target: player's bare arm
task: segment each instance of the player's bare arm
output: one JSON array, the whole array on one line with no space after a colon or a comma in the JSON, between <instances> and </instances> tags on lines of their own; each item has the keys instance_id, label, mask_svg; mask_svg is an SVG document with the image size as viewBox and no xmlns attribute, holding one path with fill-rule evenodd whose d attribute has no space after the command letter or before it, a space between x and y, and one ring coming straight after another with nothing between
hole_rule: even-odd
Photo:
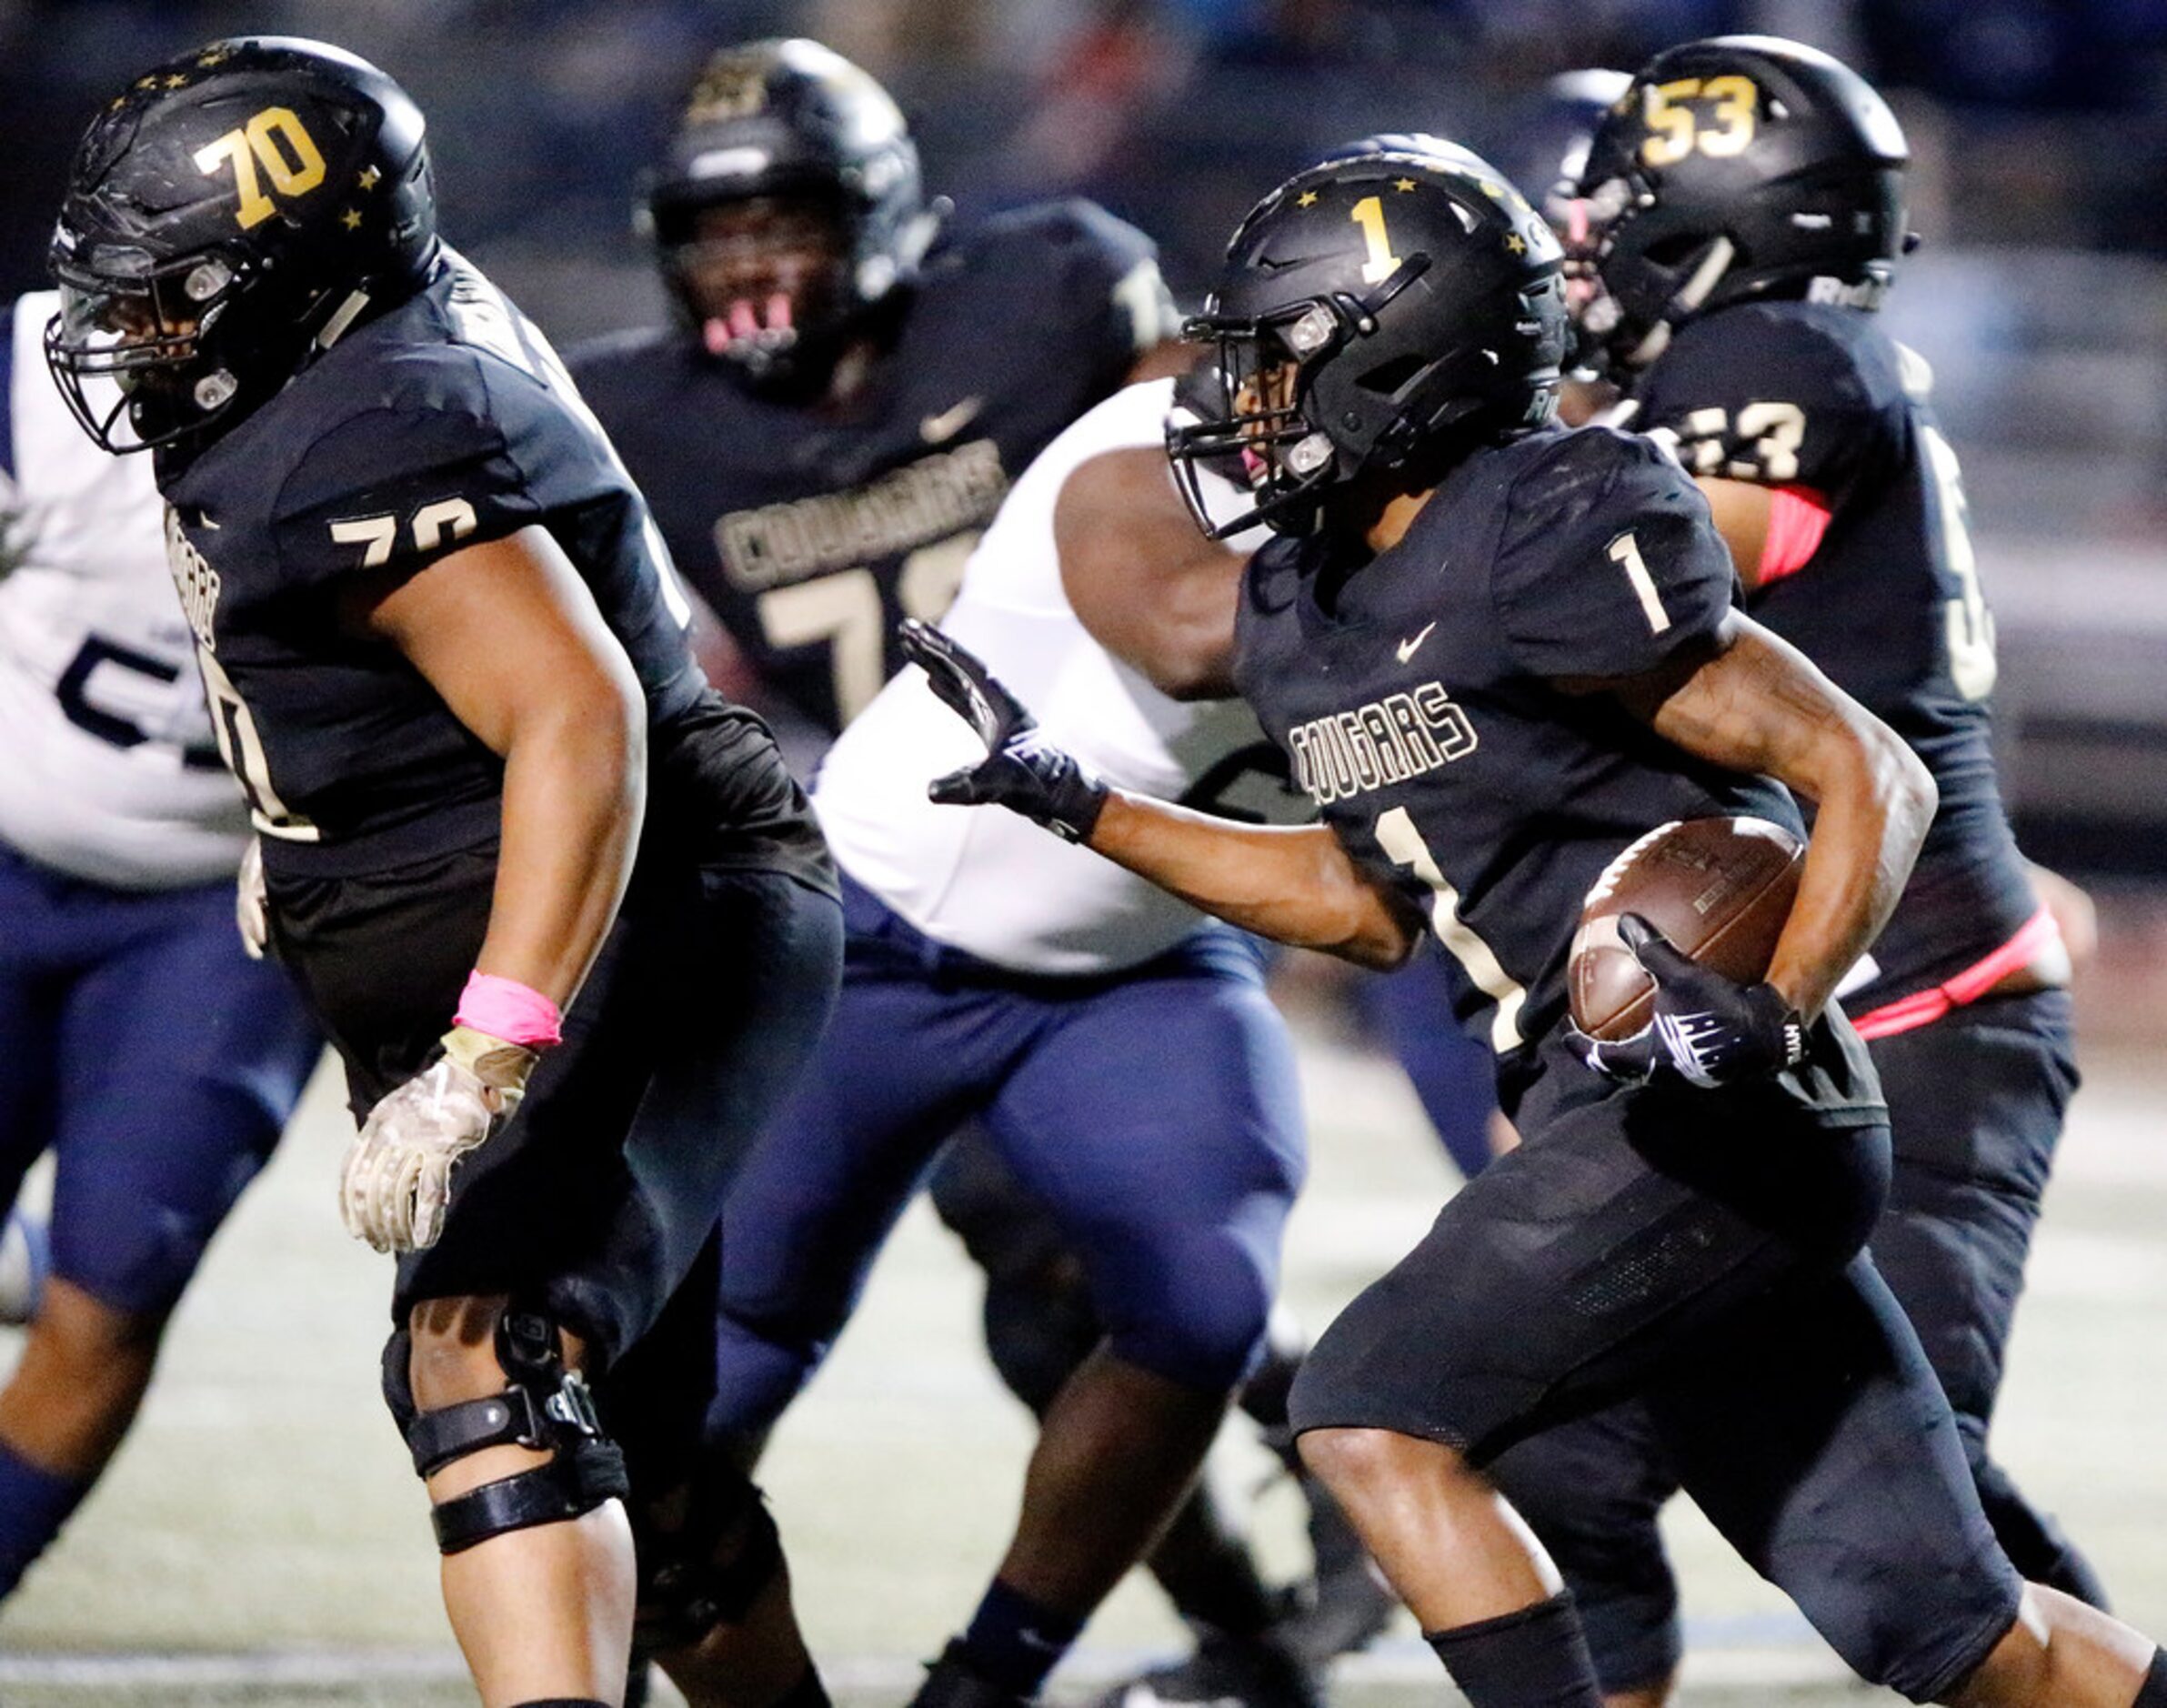
<instances>
[{"instance_id":1,"label":"player's bare arm","mask_svg":"<svg viewBox=\"0 0 2167 1708\"><path fill-rule=\"evenodd\" d=\"M1106 786L1084 770L1071 756L1043 742L1029 713L978 658L937 629L911 621L903 627L904 652L924 669L936 695L974 727L989 749L986 759L932 783L934 799L959 805L999 804L1089 848L1208 913L1275 940L1322 950L1367 967L1389 970L1405 961L1422 929L1412 908L1364 874L1324 826L1267 827L1236 824Z\"/></svg>"},{"instance_id":2,"label":"player's bare arm","mask_svg":"<svg viewBox=\"0 0 2167 1708\"><path fill-rule=\"evenodd\" d=\"M1079 620L1100 645L1144 675L1159 690L1177 699L1230 698L1236 596L1243 557L1200 536L1168 472L1167 457L1157 447L1108 451L1081 464L1065 482L1055 509L1055 533L1064 589Z\"/></svg>"},{"instance_id":3,"label":"player's bare arm","mask_svg":"<svg viewBox=\"0 0 2167 1708\"><path fill-rule=\"evenodd\" d=\"M505 761L501 858L478 970L523 983L564 1008L582 982L617 910L632 862L645 800L644 709L639 688L623 648L607 628L587 587L550 535L537 526L503 539L457 550L373 598L363 618L368 629L397 645L464 725Z\"/></svg>"},{"instance_id":4,"label":"player's bare arm","mask_svg":"<svg viewBox=\"0 0 2167 1708\"><path fill-rule=\"evenodd\" d=\"M1767 981L1806 1019L1818 1015L1846 971L1872 941L1895 907L1936 808L1936 789L1924 767L1899 736L1831 683L1803 655L1742 614L1731 614L1704 657L1681 666L1683 678L1647 680L1618 688L1619 698L1661 735L1699 758L1733 769L1770 775L1816 804L1818 811L1797 902L1772 959Z\"/></svg>"},{"instance_id":5,"label":"player's bare arm","mask_svg":"<svg viewBox=\"0 0 2167 1708\"><path fill-rule=\"evenodd\" d=\"M1111 791L1085 845L1206 912L1273 940L1321 950L1367 968L1389 970L1404 963L1423 929L1418 914L1400 896L1372 881L1349 856L1334 833L1325 826L1270 827L1239 825L1118 789Z\"/></svg>"},{"instance_id":6,"label":"player's bare arm","mask_svg":"<svg viewBox=\"0 0 2167 1708\"><path fill-rule=\"evenodd\" d=\"M1710 506L1712 521L1728 547L1741 581L1749 592L1760 584L1761 570L1769 538L1776 494L1767 486L1716 477L1700 477L1695 481Z\"/></svg>"}]
</instances>

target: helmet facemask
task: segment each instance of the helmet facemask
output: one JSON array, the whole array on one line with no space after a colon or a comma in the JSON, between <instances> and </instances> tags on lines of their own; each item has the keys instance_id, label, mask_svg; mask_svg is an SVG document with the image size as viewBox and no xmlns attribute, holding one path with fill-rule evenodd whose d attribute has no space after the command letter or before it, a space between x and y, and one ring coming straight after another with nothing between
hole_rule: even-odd
<instances>
[{"instance_id":1,"label":"helmet facemask","mask_svg":"<svg viewBox=\"0 0 2167 1708\"><path fill-rule=\"evenodd\" d=\"M1261 523L1282 532L1308 532L1327 490L1376 460L1377 446L1346 447L1312 418L1317 376L1333 359L1355 359L1358 342L1376 330L1378 315L1398 294L1428 271L1430 256L1418 254L1405 257L1390 276L1364 299L1341 293L1295 301L1254 316L1202 315L1185 323L1184 338L1215 346L1218 395L1225 400L1224 415L1168 428L1167 444L1185 500L1207 538L1222 539ZM1222 523L1207 512L1198 468L1214 463L1223 471L1236 467L1257 500L1251 508Z\"/></svg>"},{"instance_id":2,"label":"helmet facemask","mask_svg":"<svg viewBox=\"0 0 2167 1708\"><path fill-rule=\"evenodd\" d=\"M189 256L159 266L146 252L107 246L95 250L88 266L76 260L56 266L62 306L45 330L45 357L65 402L88 436L108 452L122 454L169 442L210 426L232 407L241 389L240 378L216 357L216 325L239 289L241 271L217 254ZM107 406L93 397L93 389L108 379L115 388L115 400ZM124 410L130 418L131 432L124 437L117 433Z\"/></svg>"},{"instance_id":3,"label":"helmet facemask","mask_svg":"<svg viewBox=\"0 0 2167 1708\"><path fill-rule=\"evenodd\" d=\"M818 195L762 195L717 202L675 214L657 236L666 280L708 355L735 366L756 387L786 387L797 375L824 376L855 326L861 306L853 283L848 221L837 197Z\"/></svg>"},{"instance_id":4,"label":"helmet facemask","mask_svg":"<svg viewBox=\"0 0 2167 1708\"><path fill-rule=\"evenodd\" d=\"M879 312L916 274L947 205L923 197L917 153L899 109L873 79L830 51L808 41L778 39L722 50L706 67L656 168L644 180L635 224L654 244L663 277L680 313L707 352L759 391L802 396L826 387L842 354L878 323Z\"/></svg>"},{"instance_id":5,"label":"helmet facemask","mask_svg":"<svg viewBox=\"0 0 2167 1708\"><path fill-rule=\"evenodd\" d=\"M1331 300L1319 297L1259 317L1200 316L1187 323L1184 337L1216 346L1217 394L1224 400L1224 414L1169 427L1167 442L1178 482L1192 516L1209 538L1223 539L1261 522L1279 528L1296 512L1312 509L1311 499L1329 482L1337 453L1328 436L1309 424L1302 410L1305 361L1342 347L1348 333ZM1212 463L1249 489L1256 500L1250 509L1222 524L1207 508L1199 471Z\"/></svg>"}]
</instances>

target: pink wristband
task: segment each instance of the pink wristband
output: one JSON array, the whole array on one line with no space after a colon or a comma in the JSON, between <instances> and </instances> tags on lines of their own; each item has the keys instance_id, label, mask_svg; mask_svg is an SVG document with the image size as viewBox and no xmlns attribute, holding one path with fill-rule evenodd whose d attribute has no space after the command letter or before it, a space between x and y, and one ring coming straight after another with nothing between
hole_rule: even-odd
<instances>
[{"instance_id":1,"label":"pink wristband","mask_svg":"<svg viewBox=\"0 0 2167 1708\"><path fill-rule=\"evenodd\" d=\"M532 1049L561 1042L561 1014L557 1005L543 994L516 980L476 970L469 974L454 1022L510 1042Z\"/></svg>"}]
</instances>

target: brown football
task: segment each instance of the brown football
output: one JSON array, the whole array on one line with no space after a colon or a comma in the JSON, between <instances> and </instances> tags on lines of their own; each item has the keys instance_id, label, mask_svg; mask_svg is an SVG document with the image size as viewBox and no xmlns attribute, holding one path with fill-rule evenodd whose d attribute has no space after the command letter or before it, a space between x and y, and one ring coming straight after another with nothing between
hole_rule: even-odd
<instances>
[{"instance_id":1,"label":"brown football","mask_svg":"<svg viewBox=\"0 0 2167 1708\"><path fill-rule=\"evenodd\" d=\"M1618 936L1617 919L1627 912L1639 914L1694 961L1743 983L1763 977L1795 899L1806 846L1780 825L1752 817L1728 817L1672 822L1658 827L1624 849L1589 891L1571 948L1568 973L1570 1011L1575 1023L1589 1035L1610 1041L1630 1037L1648 1022L1655 986Z\"/></svg>"}]
</instances>

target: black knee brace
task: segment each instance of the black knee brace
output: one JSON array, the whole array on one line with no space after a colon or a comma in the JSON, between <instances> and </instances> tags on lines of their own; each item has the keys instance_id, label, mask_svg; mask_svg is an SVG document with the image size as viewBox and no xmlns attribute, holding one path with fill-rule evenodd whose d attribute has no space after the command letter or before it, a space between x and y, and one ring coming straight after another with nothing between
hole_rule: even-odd
<instances>
[{"instance_id":1,"label":"black knee brace","mask_svg":"<svg viewBox=\"0 0 2167 1708\"><path fill-rule=\"evenodd\" d=\"M441 1552L451 1555L499 1534L578 1517L629 1492L622 1453L602 1432L583 1377L563 1366L556 1321L541 1312L508 1308L499 1319L495 1338L497 1358L510 1381L503 1392L416 1414L405 1428L417 1473L426 1478L453 1462L497 1445L514 1444L552 1453L548 1463L487 1483L436 1506L432 1515Z\"/></svg>"},{"instance_id":2,"label":"black knee brace","mask_svg":"<svg viewBox=\"0 0 2167 1708\"><path fill-rule=\"evenodd\" d=\"M683 1524L663 1532L637 1509L633 1515L639 1578L635 1641L636 1653L651 1654L696 1644L718 1624L741 1623L758 1596L774 1582L784 1562L778 1529L757 1488L735 1466L718 1459L699 1467L689 1492L689 1512Z\"/></svg>"}]
</instances>

